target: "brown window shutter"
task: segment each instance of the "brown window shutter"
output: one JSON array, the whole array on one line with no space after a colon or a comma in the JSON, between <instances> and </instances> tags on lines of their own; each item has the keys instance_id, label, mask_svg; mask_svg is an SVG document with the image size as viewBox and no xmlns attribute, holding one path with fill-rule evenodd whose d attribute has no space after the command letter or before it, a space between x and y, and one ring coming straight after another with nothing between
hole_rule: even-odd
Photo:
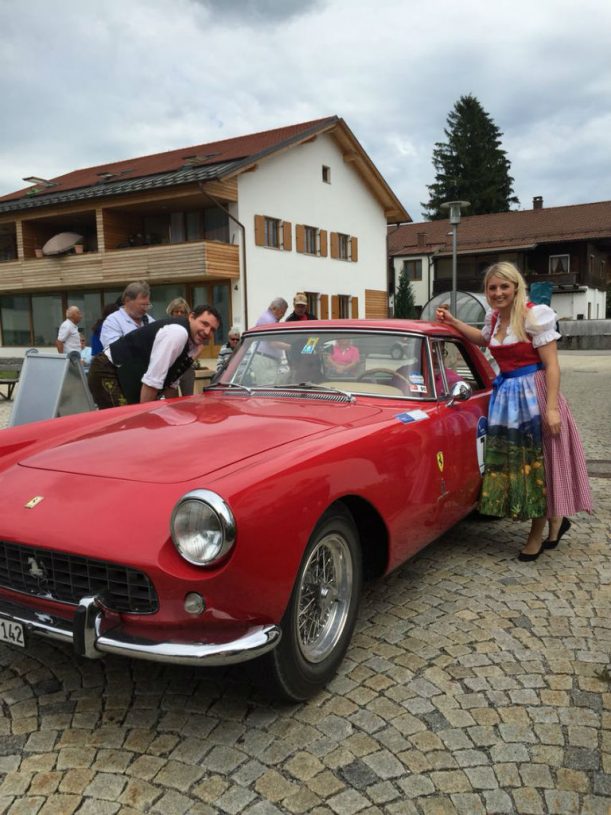
<instances>
[{"instance_id":1,"label":"brown window shutter","mask_svg":"<svg viewBox=\"0 0 611 815\"><path fill-rule=\"evenodd\" d=\"M324 320L329 318L329 299L327 294L321 294L319 304L320 302L320 319Z\"/></svg>"},{"instance_id":2,"label":"brown window shutter","mask_svg":"<svg viewBox=\"0 0 611 815\"><path fill-rule=\"evenodd\" d=\"M352 236L350 240L351 242L351 262L358 262L358 241L357 237Z\"/></svg>"},{"instance_id":3,"label":"brown window shutter","mask_svg":"<svg viewBox=\"0 0 611 815\"><path fill-rule=\"evenodd\" d=\"M332 295L331 300L331 319L339 319L339 295Z\"/></svg>"},{"instance_id":4,"label":"brown window shutter","mask_svg":"<svg viewBox=\"0 0 611 815\"><path fill-rule=\"evenodd\" d=\"M327 230L319 230L320 244L320 257L327 257Z\"/></svg>"},{"instance_id":5,"label":"brown window shutter","mask_svg":"<svg viewBox=\"0 0 611 815\"><path fill-rule=\"evenodd\" d=\"M260 215L255 215L254 218L255 240L255 244L258 246L263 246L265 243L265 220L264 216Z\"/></svg>"},{"instance_id":6,"label":"brown window shutter","mask_svg":"<svg viewBox=\"0 0 611 815\"><path fill-rule=\"evenodd\" d=\"M291 222L283 221L282 225L283 235L283 240L282 247L284 251L292 251L292 226Z\"/></svg>"},{"instance_id":7,"label":"brown window shutter","mask_svg":"<svg viewBox=\"0 0 611 815\"><path fill-rule=\"evenodd\" d=\"M296 248L297 252L303 253L305 249L305 227L301 224L297 224L295 228Z\"/></svg>"},{"instance_id":8,"label":"brown window shutter","mask_svg":"<svg viewBox=\"0 0 611 815\"><path fill-rule=\"evenodd\" d=\"M337 259L339 256L339 242L338 233L334 232L330 232L330 252L331 258Z\"/></svg>"},{"instance_id":9,"label":"brown window shutter","mask_svg":"<svg viewBox=\"0 0 611 815\"><path fill-rule=\"evenodd\" d=\"M353 319L359 319L358 297L351 297L351 315Z\"/></svg>"}]
</instances>

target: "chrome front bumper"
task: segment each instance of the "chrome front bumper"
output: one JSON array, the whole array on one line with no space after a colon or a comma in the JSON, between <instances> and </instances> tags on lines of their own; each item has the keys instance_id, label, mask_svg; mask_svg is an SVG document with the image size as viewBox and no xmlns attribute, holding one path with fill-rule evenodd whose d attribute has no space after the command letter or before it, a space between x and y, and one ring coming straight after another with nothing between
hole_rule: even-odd
<instances>
[{"instance_id":1,"label":"chrome front bumper","mask_svg":"<svg viewBox=\"0 0 611 815\"><path fill-rule=\"evenodd\" d=\"M0 597L0 618L22 624L28 635L34 635L71 643L76 653L87 658L98 658L107 653L128 657L168 663L208 666L223 666L251 660L273 649L279 642L282 630L276 625L264 625L254 626L235 640L223 643L152 641L127 635L116 628L101 633L104 616L103 605L94 597L83 597L80 602L73 620L67 621L8 601Z\"/></svg>"}]
</instances>

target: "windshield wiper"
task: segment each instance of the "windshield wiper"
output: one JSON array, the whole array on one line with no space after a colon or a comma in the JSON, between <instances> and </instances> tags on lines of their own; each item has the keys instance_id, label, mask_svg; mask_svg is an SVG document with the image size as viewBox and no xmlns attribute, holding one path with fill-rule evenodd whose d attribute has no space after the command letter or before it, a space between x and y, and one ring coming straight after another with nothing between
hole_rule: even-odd
<instances>
[{"instance_id":1,"label":"windshield wiper","mask_svg":"<svg viewBox=\"0 0 611 815\"><path fill-rule=\"evenodd\" d=\"M220 387L229 388L233 388L245 391L250 395L252 395L252 389L244 385L238 383L230 382L216 382L204 388L204 390L208 390L212 388Z\"/></svg>"}]
</instances>

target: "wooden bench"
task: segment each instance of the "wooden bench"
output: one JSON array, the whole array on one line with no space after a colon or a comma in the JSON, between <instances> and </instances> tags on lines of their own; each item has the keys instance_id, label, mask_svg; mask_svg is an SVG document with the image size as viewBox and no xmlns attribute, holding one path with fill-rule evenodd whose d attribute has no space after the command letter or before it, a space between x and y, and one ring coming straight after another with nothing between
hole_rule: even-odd
<instances>
[{"instance_id":1,"label":"wooden bench","mask_svg":"<svg viewBox=\"0 0 611 815\"><path fill-rule=\"evenodd\" d=\"M13 391L19 380L22 362L21 360L16 362L7 360L0 359L0 370L4 373L0 378L0 397L6 401L12 400ZM6 388L6 392L3 391L3 387Z\"/></svg>"}]
</instances>

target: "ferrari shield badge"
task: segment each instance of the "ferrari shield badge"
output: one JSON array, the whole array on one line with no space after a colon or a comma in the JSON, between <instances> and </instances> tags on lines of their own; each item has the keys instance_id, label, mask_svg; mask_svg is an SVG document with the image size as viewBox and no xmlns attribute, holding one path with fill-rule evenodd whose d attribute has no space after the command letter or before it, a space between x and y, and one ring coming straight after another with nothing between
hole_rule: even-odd
<instances>
[{"instance_id":1,"label":"ferrari shield badge","mask_svg":"<svg viewBox=\"0 0 611 815\"><path fill-rule=\"evenodd\" d=\"M44 496L35 496L29 501L25 504L25 508L27 508L31 509L35 507L43 500L44 500Z\"/></svg>"},{"instance_id":2,"label":"ferrari shield badge","mask_svg":"<svg viewBox=\"0 0 611 815\"><path fill-rule=\"evenodd\" d=\"M443 472L444 466L444 455L442 451L438 451L436 455L437 463L440 472Z\"/></svg>"}]
</instances>

